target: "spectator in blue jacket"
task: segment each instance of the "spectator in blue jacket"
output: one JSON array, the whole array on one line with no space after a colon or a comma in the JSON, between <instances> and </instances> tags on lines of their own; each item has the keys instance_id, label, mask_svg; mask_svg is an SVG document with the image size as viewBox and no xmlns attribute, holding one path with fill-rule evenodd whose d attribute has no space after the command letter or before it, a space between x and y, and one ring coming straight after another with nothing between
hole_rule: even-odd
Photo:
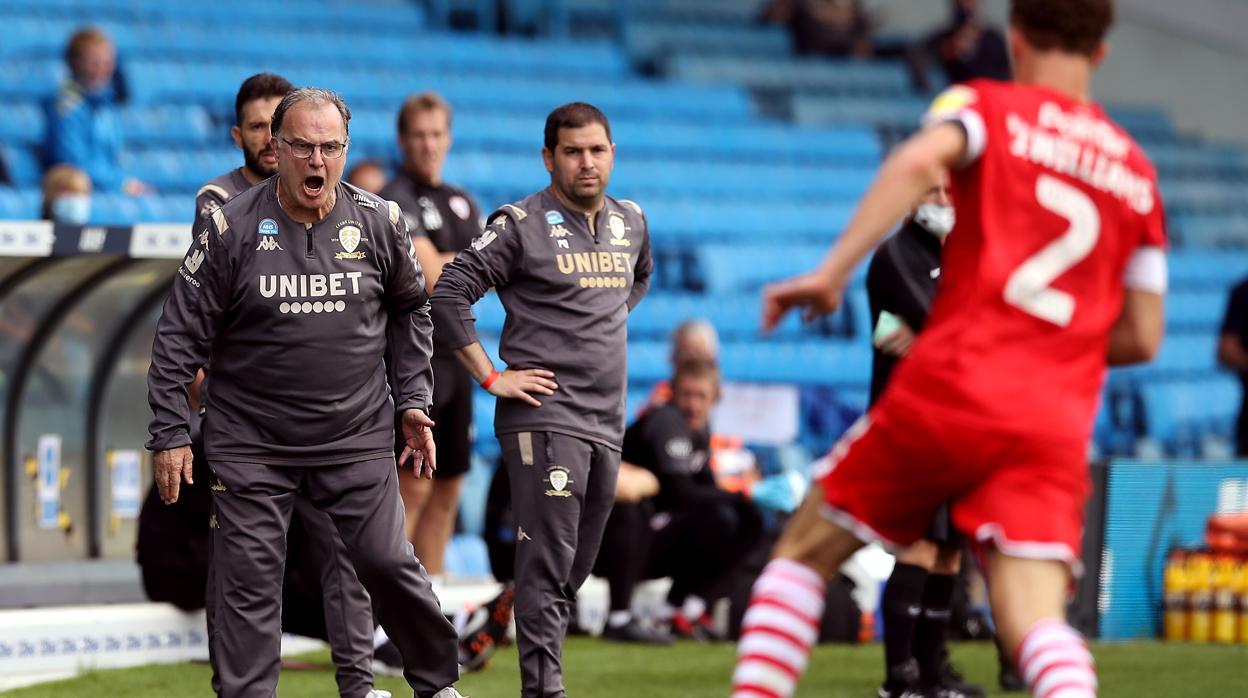
<instances>
[{"instance_id":1,"label":"spectator in blue jacket","mask_svg":"<svg viewBox=\"0 0 1248 698\"><path fill-rule=\"evenodd\" d=\"M145 188L142 183L123 174L119 164L122 136L117 112L114 79L116 64L116 50L110 38L97 28L86 28L78 31L70 38L66 50L66 61L71 75L61 86L53 99L46 104L47 120L45 155L48 167L63 163L73 165L87 172L96 188L103 191L125 191L132 194L142 193Z\"/></svg>"}]
</instances>

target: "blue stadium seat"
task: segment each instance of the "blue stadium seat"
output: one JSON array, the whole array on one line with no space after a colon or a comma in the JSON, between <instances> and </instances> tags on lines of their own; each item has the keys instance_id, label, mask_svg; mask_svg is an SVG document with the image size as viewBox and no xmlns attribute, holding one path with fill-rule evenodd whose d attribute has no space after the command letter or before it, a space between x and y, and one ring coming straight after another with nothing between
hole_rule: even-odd
<instances>
[{"instance_id":1,"label":"blue stadium seat","mask_svg":"<svg viewBox=\"0 0 1248 698\"><path fill-rule=\"evenodd\" d=\"M1151 382L1139 387L1144 409L1146 434L1163 444L1172 455L1189 455L1195 452L1202 437L1212 435L1227 438L1231 436L1235 419L1239 406L1239 387L1234 379L1225 375L1206 379Z\"/></svg>"},{"instance_id":2,"label":"blue stadium seat","mask_svg":"<svg viewBox=\"0 0 1248 698\"><path fill-rule=\"evenodd\" d=\"M865 97L829 96L797 94L793 96L791 104L795 122L802 124L865 124L902 130L917 128L921 116L926 109L930 100L911 96Z\"/></svg>"},{"instance_id":3,"label":"blue stadium seat","mask_svg":"<svg viewBox=\"0 0 1248 698\"><path fill-rule=\"evenodd\" d=\"M42 107L36 102L14 102L0 105L0 142L8 144L33 145L38 145L42 143L44 138L44 115Z\"/></svg>"},{"instance_id":4,"label":"blue stadium seat","mask_svg":"<svg viewBox=\"0 0 1248 698\"><path fill-rule=\"evenodd\" d=\"M213 139L223 145L228 141L224 133L214 131L211 121L206 111L198 105L153 105L125 108L120 111L121 127L126 144L132 146L151 146L162 145L181 148L198 147Z\"/></svg>"},{"instance_id":5,"label":"blue stadium seat","mask_svg":"<svg viewBox=\"0 0 1248 698\"><path fill-rule=\"evenodd\" d=\"M18 189L0 185L0 219L19 220L35 220L41 217L41 206L42 196L40 190L36 188Z\"/></svg>"},{"instance_id":6,"label":"blue stadium seat","mask_svg":"<svg viewBox=\"0 0 1248 698\"><path fill-rule=\"evenodd\" d=\"M1171 235L1177 237L1185 246L1206 248L1221 247L1248 247L1248 209L1244 213L1226 214L1183 214L1171 216L1173 227Z\"/></svg>"},{"instance_id":7,"label":"blue stadium seat","mask_svg":"<svg viewBox=\"0 0 1248 698\"><path fill-rule=\"evenodd\" d=\"M841 341L766 341L756 342L739 342L723 343L721 347L721 364L725 379L748 382L774 382L804 385L847 385L862 388L869 382L871 358L870 343L861 340Z\"/></svg>"},{"instance_id":8,"label":"blue stadium seat","mask_svg":"<svg viewBox=\"0 0 1248 698\"><path fill-rule=\"evenodd\" d=\"M1166 301L1166 312L1167 330L1172 331L1196 331L1208 334L1217 332L1223 318L1228 293L1219 290L1197 291L1185 291L1177 290L1168 294Z\"/></svg>"},{"instance_id":9,"label":"blue stadium seat","mask_svg":"<svg viewBox=\"0 0 1248 698\"><path fill-rule=\"evenodd\" d=\"M910 94L911 84L907 69L902 63L881 61L863 62L836 60L787 58L783 59L743 56L699 56L678 54L667 60L667 74L673 78L713 84L738 84L753 88L796 91L812 94L869 95L881 97L900 97Z\"/></svg>"},{"instance_id":10,"label":"blue stadium seat","mask_svg":"<svg viewBox=\"0 0 1248 698\"><path fill-rule=\"evenodd\" d=\"M625 27L624 42L629 54L638 60L652 61L677 52L703 55L712 54L730 54L769 57L784 57L792 55L792 43L790 34L786 28L778 26L742 25L708 25L683 22L665 22L639 19L628 22Z\"/></svg>"},{"instance_id":11,"label":"blue stadium seat","mask_svg":"<svg viewBox=\"0 0 1248 698\"><path fill-rule=\"evenodd\" d=\"M458 576L481 577L488 577L491 572L488 549L483 539L478 535L467 533L461 533L453 536L448 545L445 553L444 564L447 573Z\"/></svg>"},{"instance_id":12,"label":"blue stadium seat","mask_svg":"<svg viewBox=\"0 0 1248 698\"><path fill-rule=\"evenodd\" d=\"M1154 142L1172 142L1178 139L1178 135L1167 112L1159 107L1114 105L1107 109L1108 116L1138 140L1145 143Z\"/></svg>"},{"instance_id":13,"label":"blue stadium seat","mask_svg":"<svg viewBox=\"0 0 1248 698\"><path fill-rule=\"evenodd\" d=\"M740 244L730 245L710 244L699 246L695 252L699 273L708 294L715 294L758 289L764 284L810 270L821 260L829 247L825 244L788 244L781 246L761 244ZM859 265L856 274L858 279L865 278L866 265Z\"/></svg>"},{"instance_id":14,"label":"blue stadium seat","mask_svg":"<svg viewBox=\"0 0 1248 698\"><path fill-rule=\"evenodd\" d=\"M42 168L37 146L28 147L12 146L0 143L0 158L4 163L14 186L21 187L41 187L42 175Z\"/></svg>"},{"instance_id":15,"label":"blue stadium seat","mask_svg":"<svg viewBox=\"0 0 1248 698\"><path fill-rule=\"evenodd\" d=\"M1169 252L1169 269L1171 284L1175 291L1200 289L1228 291L1230 287L1248 275L1248 251L1228 250L1174 249Z\"/></svg>"}]
</instances>

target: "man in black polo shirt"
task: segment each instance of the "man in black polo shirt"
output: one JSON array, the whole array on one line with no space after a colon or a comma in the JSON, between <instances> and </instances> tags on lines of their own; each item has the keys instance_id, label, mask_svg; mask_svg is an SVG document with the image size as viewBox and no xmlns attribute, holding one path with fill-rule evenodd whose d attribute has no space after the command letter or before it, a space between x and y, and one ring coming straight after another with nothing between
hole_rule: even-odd
<instances>
[{"instance_id":1,"label":"man in black polo shirt","mask_svg":"<svg viewBox=\"0 0 1248 698\"><path fill-rule=\"evenodd\" d=\"M1241 457L1248 455L1248 278L1235 285L1229 295L1225 315L1221 327L1217 352L1218 361L1224 367L1235 372L1239 378L1244 391L1244 399L1237 422L1236 431L1236 453Z\"/></svg>"},{"instance_id":2,"label":"man in black polo shirt","mask_svg":"<svg viewBox=\"0 0 1248 698\"><path fill-rule=\"evenodd\" d=\"M880 698L899 698L928 695L943 698L983 697L983 690L967 683L949 666L945 644L951 602L960 563L961 537L952 525L946 507L933 519L927 538L900 553L882 598L887 679L879 691ZM925 322L940 278L942 245L954 223L954 213L944 182L927 193L894 236L880 246L870 262L867 278L869 304L875 328L870 400L873 405L883 392L896 365L904 358Z\"/></svg>"},{"instance_id":3,"label":"man in black polo shirt","mask_svg":"<svg viewBox=\"0 0 1248 698\"><path fill-rule=\"evenodd\" d=\"M397 141L403 155L403 169L378 194L398 204L403 212L418 260L424 270L428 289L431 293L445 265L482 233L483 219L477 204L469 194L443 181L442 173L451 144L451 106L436 93L426 92L406 98L398 114ZM446 332L435 327L432 363L436 388L432 410L433 432L438 451L438 468L432 481L408 476L399 479L406 512L406 533L420 559L435 582L444 574L443 561L449 540L453 533L463 479L470 466L473 416L472 407L473 380L446 343Z\"/></svg>"}]
</instances>

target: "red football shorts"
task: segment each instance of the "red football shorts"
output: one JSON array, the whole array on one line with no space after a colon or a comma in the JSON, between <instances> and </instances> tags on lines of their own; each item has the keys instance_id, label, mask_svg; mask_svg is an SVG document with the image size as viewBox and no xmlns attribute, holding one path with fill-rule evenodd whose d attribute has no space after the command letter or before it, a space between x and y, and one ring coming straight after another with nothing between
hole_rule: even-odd
<instances>
[{"instance_id":1,"label":"red football shorts","mask_svg":"<svg viewBox=\"0 0 1248 698\"><path fill-rule=\"evenodd\" d=\"M817 477L825 495L824 515L867 541L874 540L897 548L921 539L940 504L950 503L954 525L979 544L991 543L1005 554L1019 557L1062 560L1077 569L1082 535L1084 503L1090 491L1086 444L1078 440L1066 441L971 428L934 414L911 410L885 399L849 430L827 455L826 474Z\"/></svg>"}]
</instances>

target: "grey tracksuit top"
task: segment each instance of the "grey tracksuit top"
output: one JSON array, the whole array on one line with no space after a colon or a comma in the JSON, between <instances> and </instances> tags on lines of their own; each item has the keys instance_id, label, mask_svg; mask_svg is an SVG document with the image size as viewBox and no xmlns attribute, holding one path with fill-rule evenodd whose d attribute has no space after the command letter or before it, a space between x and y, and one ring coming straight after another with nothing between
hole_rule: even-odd
<instances>
[{"instance_id":1,"label":"grey tracksuit top","mask_svg":"<svg viewBox=\"0 0 1248 698\"><path fill-rule=\"evenodd\" d=\"M155 451L189 444L185 388L201 366L208 365L211 378L211 408L203 426L207 458L282 465L330 465L393 455L394 410L428 409L433 387L429 364L432 329L422 271L416 262L398 206L343 182L336 186L336 205L325 219L309 225L289 219L276 200L277 178L271 178L229 200L201 223L185 259L178 269L157 328L148 377L149 399L154 415L148 449Z\"/></svg>"},{"instance_id":2,"label":"grey tracksuit top","mask_svg":"<svg viewBox=\"0 0 1248 698\"><path fill-rule=\"evenodd\" d=\"M498 399L495 418L496 434L548 430L598 442L619 451L623 436L627 359L627 314L647 292L653 264L646 220L638 204L606 196L604 208L592 216L566 208L548 188L493 213L483 234L444 268L431 298L435 323L453 347L460 348L478 341L470 306L494 286L507 313L498 353L508 369L544 368L552 371L559 387L552 396L537 395L542 406L537 409L517 399Z\"/></svg>"},{"instance_id":3,"label":"grey tracksuit top","mask_svg":"<svg viewBox=\"0 0 1248 698\"><path fill-rule=\"evenodd\" d=\"M242 168L236 168L211 180L205 184L197 191L195 201L196 213L194 230L198 232L201 228L201 224L209 220L213 212L217 210L226 202L252 186L243 175Z\"/></svg>"}]
</instances>

